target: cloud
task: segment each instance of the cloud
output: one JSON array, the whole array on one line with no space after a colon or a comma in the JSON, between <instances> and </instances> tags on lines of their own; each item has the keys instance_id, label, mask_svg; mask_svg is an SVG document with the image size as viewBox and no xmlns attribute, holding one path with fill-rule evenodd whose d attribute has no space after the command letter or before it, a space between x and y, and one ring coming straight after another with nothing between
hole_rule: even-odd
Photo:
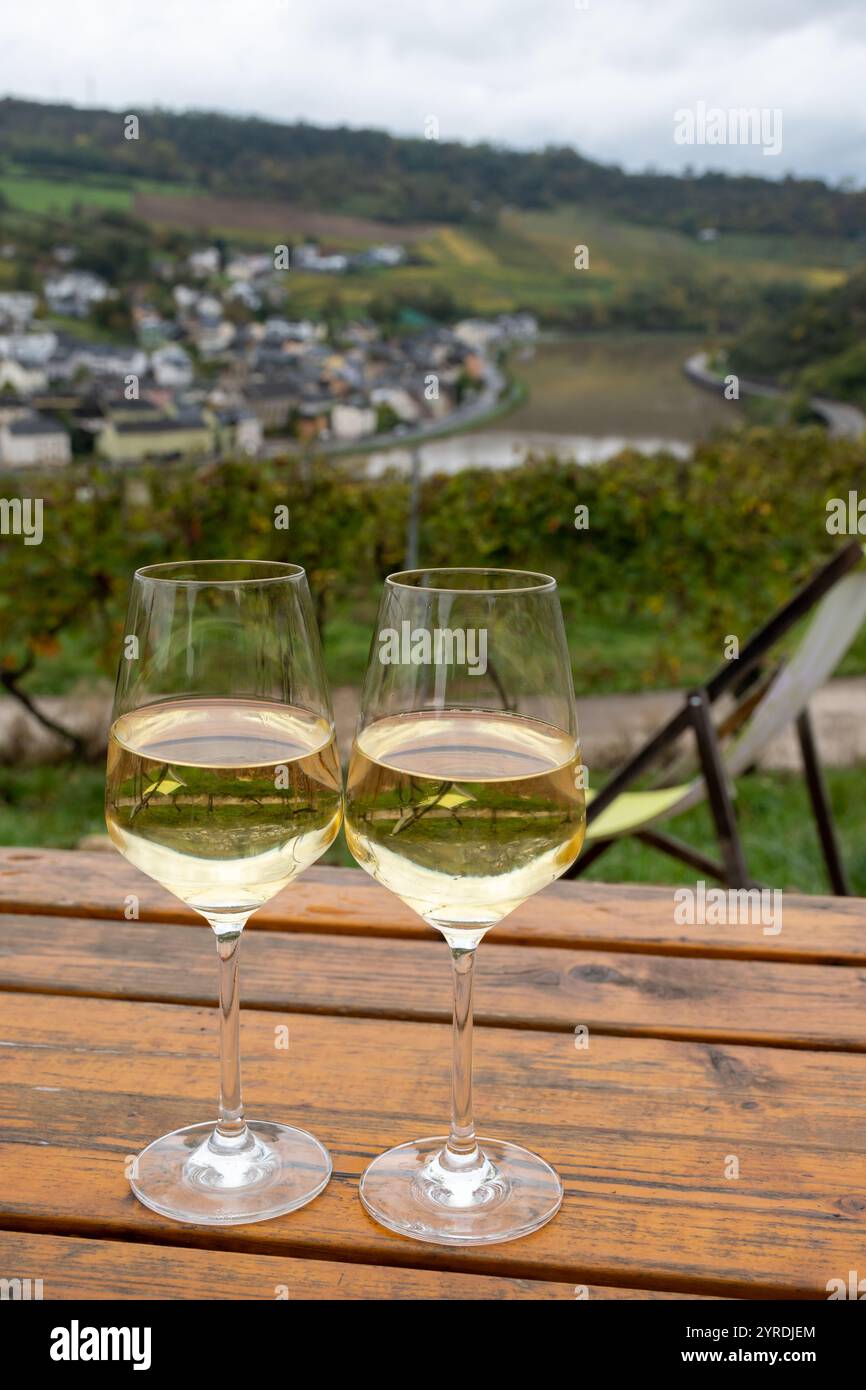
<instances>
[{"instance_id":1,"label":"cloud","mask_svg":"<svg viewBox=\"0 0 866 1390\"><path fill-rule=\"evenodd\" d=\"M443 138L481 139L525 149L549 143L574 145L585 154L634 168L714 167L776 175L787 172L866 181L866 111L860 96L866 64L866 6L857 0L726 0L656 0L589 0L585 10L572 0L475 0L459 6L432 0L222 0L112 0L30 0L26 6L6 6L0 21L0 43L9 90L19 95L136 110L156 104L177 108L201 107L332 125L373 126L420 136L427 114L439 116ZM767 159L757 147L678 147L673 140L673 112L702 100L710 105L776 107L783 112L783 149L778 159Z\"/></svg>"}]
</instances>

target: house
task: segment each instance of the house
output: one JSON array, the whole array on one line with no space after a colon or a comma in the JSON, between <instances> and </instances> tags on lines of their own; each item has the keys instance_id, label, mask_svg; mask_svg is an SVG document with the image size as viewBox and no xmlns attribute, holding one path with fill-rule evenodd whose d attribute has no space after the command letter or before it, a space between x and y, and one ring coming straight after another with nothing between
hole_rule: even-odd
<instances>
[{"instance_id":1,"label":"house","mask_svg":"<svg viewBox=\"0 0 866 1390\"><path fill-rule=\"evenodd\" d=\"M221 257L219 247L211 246L194 250L188 258L187 265L191 273L197 278L205 278L219 273L221 266Z\"/></svg>"},{"instance_id":2,"label":"house","mask_svg":"<svg viewBox=\"0 0 866 1390\"><path fill-rule=\"evenodd\" d=\"M124 397L118 397L102 401L101 408L104 421L112 422L119 425L152 421L162 419L166 413L165 406L151 397L149 393L135 399L128 399Z\"/></svg>"},{"instance_id":3,"label":"house","mask_svg":"<svg viewBox=\"0 0 866 1390\"><path fill-rule=\"evenodd\" d=\"M12 393L4 391L0 394L0 425L25 414L31 409L30 403L25 399L19 397Z\"/></svg>"},{"instance_id":4,"label":"house","mask_svg":"<svg viewBox=\"0 0 866 1390\"><path fill-rule=\"evenodd\" d=\"M0 426L0 463L11 468L54 466L61 466L71 463L71 448L69 432L57 421L35 412L26 412L4 421Z\"/></svg>"},{"instance_id":5,"label":"house","mask_svg":"<svg viewBox=\"0 0 866 1390\"><path fill-rule=\"evenodd\" d=\"M498 324L494 321L479 319L465 319L456 324L453 331L458 341L474 351L483 352L488 349L502 337L502 332Z\"/></svg>"},{"instance_id":6,"label":"house","mask_svg":"<svg viewBox=\"0 0 866 1390\"><path fill-rule=\"evenodd\" d=\"M347 270L349 263L349 258L343 254L322 255L317 245L313 243L305 243L293 249L291 256L291 262L293 267L300 270L318 273L342 273Z\"/></svg>"},{"instance_id":7,"label":"house","mask_svg":"<svg viewBox=\"0 0 866 1390\"><path fill-rule=\"evenodd\" d=\"M100 434L96 446L97 454L113 463L134 463L150 459L190 459L211 457L216 450L215 421L209 413L193 408L172 412L165 412L155 418L124 420L110 418Z\"/></svg>"},{"instance_id":8,"label":"house","mask_svg":"<svg viewBox=\"0 0 866 1390\"><path fill-rule=\"evenodd\" d=\"M153 375L158 385L179 389L184 389L190 386L193 380L193 364L187 352L180 345L174 344L152 351L150 359Z\"/></svg>"},{"instance_id":9,"label":"house","mask_svg":"<svg viewBox=\"0 0 866 1390\"><path fill-rule=\"evenodd\" d=\"M262 297L248 280L238 279L227 288L224 298L229 303L239 303L252 312L257 312L262 306Z\"/></svg>"},{"instance_id":10,"label":"house","mask_svg":"<svg viewBox=\"0 0 866 1390\"><path fill-rule=\"evenodd\" d=\"M181 284L176 284L172 290L172 295L176 306L179 312L183 313L191 311L197 303L199 298L199 291L193 289L188 286Z\"/></svg>"},{"instance_id":11,"label":"house","mask_svg":"<svg viewBox=\"0 0 866 1390\"><path fill-rule=\"evenodd\" d=\"M295 414L294 425L296 437L302 442L309 442L325 435L329 432L330 420L329 402L313 401L300 403Z\"/></svg>"},{"instance_id":12,"label":"house","mask_svg":"<svg viewBox=\"0 0 866 1390\"><path fill-rule=\"evenodd\" d=\"M263 432L261 424L254 412L245 407L232 406L219 411L217 415L219 430L219 447L221 454L228 456L245 457L257 457L263 441Z\"/></svg>"},{"instance_id":13,"label":"house","mask_svg":"<svg viewBox=\"0 0 866 1390\"><path fill-rule=\"evenodd\" d=\"M156 309L148 305L133 308L133 316L138 342L145 351L153 350L163 345L174 337L177 330L173 321L164 319Z\"/></svg>"},{"instance_id":14,"label":"house","mask_svg":"<svg viewBox=\"0 0 866 1390\"><path fill-rule=\"evenodd\" d=\"M141 377L148 370L148 356L140 347L132 345L128 346L108 344L94 344L81 343L71 353L75 372L82 371L94 376L111 376L123 379L129 376Z\"/></svg>"},{"instance_id":15,"label":"house","mask_svg":"<svg viewBox=\"0 0 866 1390\"><path fill-rule=\"evenodd\" d=\"M373 389L370 394L371 403L376 406L384 405L390 408L402 423L416 423L422 414L418 403L405 387L395 386L381 386Z\"/></svg>"},{"instance_id":16,"label":"house","mask_svg":"<svg viewBox=\"0 0 866 1390\"><path fill-rule=\"evenodd\" d=\"M197 349L203 358L215 357L226 351L234 341L236 334L236 327L228 320L219 318L199 323L191 332Z\"/></svg>"},{"instance_id":17,"label":"house","mask_svg":"<svg viewBox=\"0 0 866 1390\"><path fill-rule=\"evenodd\" d=\"M59 343L46 362L46 371L50 382L71 382L78 371L78 366L73 345L67 342Z\"/></svg>"},{"instance_id":18,"label":"house","mask_svg":"<svg viewBox=\"0 0 866 1390\"><path fill-rule=\"evenodd\" d=\"M86 317L94 305L105 300L111 292L108 284L102 277L87 271L74 270L46 279L44 285L44 294L51 313L81 318Z\"/></svg>"},{"instance_id":19,"label":"house","mask_svg":"<svg viewBox=\"0 0 866 1390\"><path fill-rule=\"evenodd\" d=\"M348 344L360 347L364 347L378 340L380 336L380 331L377 324L371 320L353 320L344 326L341 336L344 342Z\"/></svg>"},{"instance_id":20,"label":"house","mask_svg":"<svg viewBox=\"0 0 866 1390\"><path fill-rule=\"evenodd\" d=\"M376 409L359 403L341 402L334 405L331 414L331 430L335 439L342 441L355 440L376 432L377 414Z\"/></svg>"},{"instance_id":21,"label":"house","mask_svg":"<svg viewBox=\"0 0 866 1390\"><path fill-rule=\"evenodd\" d=\"M45 367L59 346L58 335L51 331L42 331L23 334L0 335L0 356L12 358L26 366Z\"/></svg>"},{"instance_id":22,"label":"house","mask_svg":"<svg viewBox=\"0 0 866 1390\"><path fill-rule=\"evenodd\" d=\"M28 328L35 312L38 300L36 294L20 291L8 291L0 293L0 325L11 328L15 333Z\"/></svg>"},{"instance_id":23,"label":"house","mask_svg":"<svg viewBox=\"0 0 866 1390\"><path fill-rule=\"evenodd\" d=\"M287 426L290 414L298 406L299 396L296 384L279 378L272 378L250 383L246 388L245 394L249 408L255 415L263 430L279 429Z\"/></svg>"},{"instance_id":24,"label":"house","mask_svg":"<svg viewBox=\"0 0 866 1390\"><path fill-rule=\"evenodd\" d=\"M24 396L30 395L34 392L45 389L48 380L47 373L38 367L28 367L14 359L0 357L0 391L9 390Z\"/></svg>"},{"instance_id":25,"label":"house","mask_svg":"<svg viewBox=\"0 0 866 1390\"><path fill-rule=\"evenodd\" d=\"M199 322L211 326L221 320L223 310L221 302L216 296L204 293L199 296L195 305L195 314Z\"/></svg>"},{"instance_id":26,"label":"house","mask_svg":"<svg viewBox=\"0 0 866 1390\"><path fill-rule=\"evenodd\" d=\"M264 326L264 339L268 344L289 342L312 343L323 341L327 331L324 324L316 324L308 320L292 321L273 316L266 319Z\"/></svg>"},{"instance_id":27,"label":"house","mask_svg":"<svg viewBox=\"0 0 866 1390\"><path fill-rule=\"evenodd\" d=\"M247 282L269 274L274 270L274 256L263 253L259 254L240 253L232 257L226 266L226 277L233 282Z\"/></svg>"},{"instance_id":28,"label":"house","mask_svg":"<svg viewBox=\"0 0 866 1390\"><path fill-rule=\"evenodd\" d=\"M383 244L370 247L356 258L357 263L363 266L393 268L403 263L406 259L406 252L400 244Z\"/></svg>"}]
</instances>

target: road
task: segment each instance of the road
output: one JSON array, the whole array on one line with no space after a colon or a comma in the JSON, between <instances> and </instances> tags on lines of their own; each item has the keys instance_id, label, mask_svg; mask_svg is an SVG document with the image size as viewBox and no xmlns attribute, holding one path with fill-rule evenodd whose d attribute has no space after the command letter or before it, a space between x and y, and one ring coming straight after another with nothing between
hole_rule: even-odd
<instances>
[{"instance_id":1,"label":"road","mask_svg":"<svg viewBox=\"0 0 866 1390\"><path fill-rule=\"evenodd\" d=\"M827 422L829 436L836 438L859 440L866 429L866 415L855 406L812 396L810 400L811 408ZM725 388L725 378L709 371L709 353L699 352L687 359L682 370L696 384L722 394ZM739 377L739 396L752 396L777 399L789 394L781 388Z\"/></svg>"}]
</instances>

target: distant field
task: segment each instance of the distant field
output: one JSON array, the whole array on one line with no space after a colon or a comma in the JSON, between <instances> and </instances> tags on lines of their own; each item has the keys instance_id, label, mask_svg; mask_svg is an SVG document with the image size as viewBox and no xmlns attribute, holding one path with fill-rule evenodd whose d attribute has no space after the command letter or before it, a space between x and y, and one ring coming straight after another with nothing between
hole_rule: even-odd
<instances>
[{"instance_id":1,"label":"distant field","mask_svg":"<svg viewBox=\"0 0 866 1390\"><path fill-rule=\"evenodd\" d=\"M812 289L840 283L858 260L858 247L845 241L730 236L708 244L672 231L626 225L576 207L543 212L504 211L495 230L447 226L429 229L411 245L424 264L342 278L336 286L332 277L298 276L292 284L292 298L299 309L314 310L337 288L347 304L363 301L373 285L399 292L426 291L435 286L448 290L459 304L487 314L525 308L544 314L595 304L605 305L639 285L670 284L682 272L709 285L719 277L759 287L774 282L798 280ZM573 269L575 245L587 244L590 256L589 270ZM403 229L393 226L390 239L404 240Z\"/></svg>"},{"instance_id":2,"label":"distant field","mask_svg":"<svg viewBox=\"0 0 866 1390\"><path fill-rule=\"evenodd\" d=\"M20 211L43 215L55 212L68 214L76 203L123 211L128 211L132 203L131 189L120 186L106 186L76 182L62 182L16 175L0 176L0 191L10 206Z\"/></svg>"},{"instance_id":3,"label":"distant field","mask_svg":"<svg viewBox=\"0 0 866 1390\"><path fill-rule=\"evenodd\" d=\"M862 256L862 245L838 239L799 238L725 234L709 244L675 231L627 224L575 205L546 211L504 210L495 229L450 225L395 224L359 216L319 212L286 202L242 197L212 197L185 185L90 177L75 182L28 177L22 169L12 167L0 179L0 190L13 208L33 214L68 215L76 203L131 212L152 224L225 237L263 249L303 235L347 251L385 240L408 244L416 263L389 270L375 269L339 277L296 273L291 282L291 306L300 313L318 311L336 291L349 309L366 303L372 291L425 294L435 287L449 292L465 311L489 314L522 308L566 318L575 310L599 305L599 311L639 287L657 286L675 309L678 277L688 276L693 286L707 280L708 302L718 279L727 280L733 288L796 280L813 289L837 285ZM581 243L589 247L589 269L574 270L574 248Z\"/></svg>"},{"instance_id":4,"label":"distant field","mask_svg":"<svg viewBox=\"0 0 866 1390\"><path fill-rule=\"evenodd\" d=\"M18 211L42 215L57 213L67 216L77 204L128 212L132 211L137 196L187 197L191 190L183 185L171 185L145 181L101 180L94 178L63 180L33 177L17 170L0 175L0 191L10 206Z\"/></svg>"},{"instance_id":5,"label":"distant field","mask_svg":"<svg viewBox=\"0 0 866 1390\"><path fill-rule=\"evenodd\" d=\"M135 195L134 212L142 220L189 229L258 234L275 239L303 235L348 245L388 241L413 242L429 234L430 227L394 224L358 217L316 212L287 203L236 198L213 198L200 195L180 196L143 191Z\"/></svg>"}]
</instances>

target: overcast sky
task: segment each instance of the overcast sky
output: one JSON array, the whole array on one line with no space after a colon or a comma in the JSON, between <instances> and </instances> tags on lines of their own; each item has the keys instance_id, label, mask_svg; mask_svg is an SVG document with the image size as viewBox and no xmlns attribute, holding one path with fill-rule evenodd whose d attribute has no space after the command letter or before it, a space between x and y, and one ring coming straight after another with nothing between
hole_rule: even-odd
<instances>
[{"instance_id":1,"label":"overcast sky","mask_svg":"<svg viewBox=\"0 0 866 1390\"><path fill-rule=\"evenodd\" d=\"M372 126L401 134L422 134L427 116L438 118L442 138L483 139L523 149L567 142L590 156L636 169L724 168L777 176L787 172L866 183L866 0L114 0L112 0L4 0L0 17L0 93L138 111L148 106L210 109L331 125ZM674 113L702 102L711 107L778 108L782 121L782 152L766 157L758 145L679 145L674 142Z\"/></svg>"}]
</instances>

